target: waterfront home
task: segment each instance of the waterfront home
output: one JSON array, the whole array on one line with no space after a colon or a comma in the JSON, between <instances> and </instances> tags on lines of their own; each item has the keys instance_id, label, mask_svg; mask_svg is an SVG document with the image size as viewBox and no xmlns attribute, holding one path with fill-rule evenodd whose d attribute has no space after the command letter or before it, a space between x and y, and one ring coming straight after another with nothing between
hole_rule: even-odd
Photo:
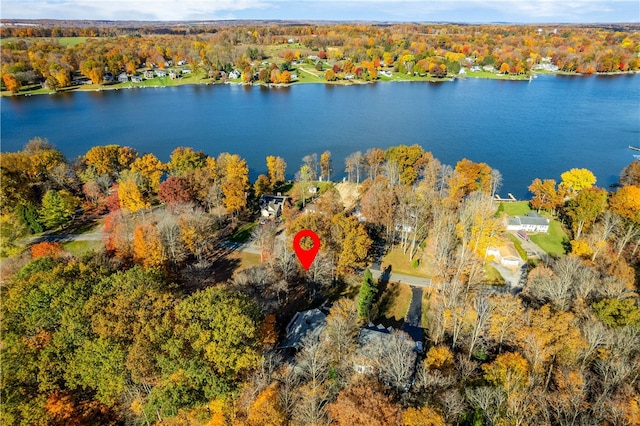
<instances>
[{"instance_id":1,"label":"waterfront home","mask_svg":"<svg viewBox=\"0 0 640 426\"><path fill-rule=\"evenodd\" d=\"M274 195L262 194L259 200L259 204L262 217L271 217L275 218L279 217L282 211L284 204L288 199L288 197L279 195Z\"/></svg>"},{"instance_id":2,"label":"waterfront home","mask_svg":"<svg viewBox=\"0 0 640 426\"><path fill-rule=\"evenodd\" d=\"M141 83L142 81L142 77L138 75L135 75L131 77L131 81L137 83Z\"/></svg>"},{"instance_id":3,"label":"waterfront home","mask_svg":"<svg viewBox=\"0 0 640 426\"><path fill-rule=\"evenodd\" d=\"M162 70L156 70L155 73L157 77L166 77L167 74L166 71Z\"/></svg>"},{"instance_id":4,"label":"waterfront home","mask_svg":"<svg viewBox=\"0 0 640 426\"><path fill-rule=\"evenodd\" d=\"M513 218L508 219L507 226L507 231L518 231L533 232L548 233L550 220L535 212L529 212L522 216L516 216Z\"/></svg>"},{"instance_id":5,"label":"waterfront home","mask_svg":"<svg viewBox=\"0 0 640 426\"><path fill-rule=\"evenodd\" d=\"M126 73L122 72L124 73L119 74L118 77L118 81L122 83L130 81Z\"/></svg>"},{"instance_id":6,"label":"waterfront home","mask_svg":"<svg viewBox=\"0 0 640 426\"><path fill-rule=\"evenodd\" d=\"M148 70L144 72L144 76L146 79L150 79L154 78L154 74L153 71L149 70Z\"/></svg>"}]
</instances>

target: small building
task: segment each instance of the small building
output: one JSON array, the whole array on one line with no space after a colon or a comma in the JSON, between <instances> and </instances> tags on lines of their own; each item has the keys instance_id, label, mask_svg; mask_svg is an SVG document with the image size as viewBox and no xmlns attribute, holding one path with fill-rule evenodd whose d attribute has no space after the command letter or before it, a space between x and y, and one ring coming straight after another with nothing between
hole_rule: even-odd
<instances>
[{"instance_id":1,"label":"small building","mask_svg":"<svg viewBox=\"0 0 640 426\"><path fill-rule=\"evenodd\" d=\"M154 72L152 70L148 70L144 72L144 78L149 79L155 78L154 77Z\"/></svg>"},{"instance_id":2,"label":"small building","mask_svg":"<svg viewBox=\"0 0 640 426\"><path fill-rule=\"evenodd\" d=\"M275 218L279 217L282 212L283 207L285 202L289 199L289 197L278 195L271 195L263 194L259 200L259 204L262 217L271 217Z\"/></svg>"},{"instance_id":3,"label":"small building","mask_svg":"<svg viewBox=\"0 0 640 426\"><path fill-rule=\"evenodd\" d=\"M135 75L131 77L131 81L137 83L141 83L142 81L142 77L137 75Z\"/></svg>"},{"instance_id":4,"label":"small building","mask_svg":"<svg viewBox=\"0 0 640 426\"><path fill-rule=\"evenodd\" d=\"M319 339L320 335L326 326L326 320L327 314L320 309L316 308L307 311L297 312L286 327L286 338L280 346L283 349L298 351L304 346L304 342L309 339Z\"/></svg>"},{"instance_id":5,"label":"small building","mask_svg":"<svg viewBox=\"0 0 640 426\"><path fill-rule=\"evenodd\" d=\"M187 62L186 60L182 60L178 61L177 65L180 66L184 66L188 63Z\"/></svg>"},{"instance_id":6,"label":"small building","mask_svg":"<svg viewBox=\"0 0 640 426\"><path fill-rule=\"evenodd\" d=\"M105 73L103 77L103 80L106 82L113 82L114 80L114 76L110 73Z\"/></svg>"},{"instance_id":7,"label":"small building","mask_svg":"<svg viewBox=\"0 0 640 426\"><path fill-rule=\"evenodd\" d=\"M513 244L514 243L509 243L499 247L489 247L486 252L487 256L493 256L498 263L503 266L510 268L516 268L520 266L523 262Z\"/></svg>"},{"instance_id":8,"label":"small building","mask_svg":"<svg viewBox=\"0 0 640 426\"><path fill-rule=\"evenodd\" d=\"M507 226L507 231L520 231L533 232L548 233L550 220L535 212L529 212L522 216L516 216L513 218L508 219Z\"/></svg>"},{"instance_id":9,"label":"small building","mask_svg":"<svg viewBox=\"0 0 640 426\"><path fill-rule=\"evenodd\" d=\"M166 77L167 74L166 71L162 70L156 70L155 73L157 77Z\"/></svg>"},{"instance_id":10,"label":"small building","mask_svg":"<svg viewBox=\"0 0 640 426\"><path fill-rule=\"evenodd\" d=\"M170 70L169 72L169 76L171 79L175 79L178 78L179 74L174 70Z\"/></svg>"},{"instance_id":11,"label":"small building","mask_svg":"<svg viewBox=\"0 0 640 426\"><path fill-rule=\"evenodd\" d=\"M230 72L228 76L229 79L237 79L241 77L241 73L237 70L234 70Z\"/></svg>"},{"instance_id":12,"label":"small building","mask_svg":"<svg viewBox=\"0 0 640 426\"><path fill-rule=\"evenodd\" d=\"M128 82L129 80L129 78L126 73L122 72L124 73L119 74L118 77L118 81L122 83Z\"/></svg>"},{"instance_id":13,"label":"small building","mask_svg":"<svg viewBox=\"0 0 640 426\"><path fill-rule=\"evenodd\" d=\"M183 74L191 74L192 72L192 70L187 68L185 69L184 69L180 72Z\"/></svg>"}]
</instances>

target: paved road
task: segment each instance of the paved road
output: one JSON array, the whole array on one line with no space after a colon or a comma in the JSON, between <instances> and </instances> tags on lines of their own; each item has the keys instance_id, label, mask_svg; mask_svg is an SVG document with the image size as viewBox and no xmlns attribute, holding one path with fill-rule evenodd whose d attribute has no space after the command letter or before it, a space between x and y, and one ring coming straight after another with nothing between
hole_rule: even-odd
<instances>
[{"instance_id":1,"label":"paved road","mask_svg":"<svg viewBox=\"0 0 640 426\"><path fill-rule=\"evenodd\" d=\"M403 274L395 273L392 272L388 274L384 271L377 269L370 269L371 272L374 278L378 279L385 274L384 279L390 282L395 282L408 284L408 285L413 287L428 288L432 286L430 278L412 276Z\"/></svg>"},{"instance_id":2,"label":"paved road","mask_svg":"<svg viewBox=\"0 0 640 426\"><path fill-rule=\"evenodd\" d=\"M27 245L34 244L42 242L57 242L64 243L62 242L81 241L103 241L103 226L101 226L90 232L79 234L64 234L56 235L44 234L34 237L29 238L24 240Z\"/></svg>"}]
</instances>

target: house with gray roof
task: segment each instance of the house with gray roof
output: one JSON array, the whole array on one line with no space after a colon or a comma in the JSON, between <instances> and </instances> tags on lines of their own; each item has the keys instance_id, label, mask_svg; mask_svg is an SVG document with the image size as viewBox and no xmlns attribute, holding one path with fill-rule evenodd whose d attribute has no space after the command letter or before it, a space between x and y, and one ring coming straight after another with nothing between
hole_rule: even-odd
<instances>
[{"instance_id":1,"label":"house with gray roof","mask_svg":"<svg viewBox=\"0 0 640 426\"><path fill-rule=\"evenodd\" d=\"M280 346L281 348L296 351L300 350L304 345L304 341L308 339L319 339L320 335L326 326L326 320L327 314L318 308L307 310L308 311L297 312L286 327L286 338Z\"/></svg>"},{"instance_id":2,"label":"house with gray roof","mask_svg":"<svg viewBox=\"0 0 640 426\"><path fill-rule=\"evenodd\" d=\"M548 233L550 220L535 212L529 212L522 216L517 216L508 219L507 226L507 231L518 231L535 232Z\"/></svg>"}]
</instances>

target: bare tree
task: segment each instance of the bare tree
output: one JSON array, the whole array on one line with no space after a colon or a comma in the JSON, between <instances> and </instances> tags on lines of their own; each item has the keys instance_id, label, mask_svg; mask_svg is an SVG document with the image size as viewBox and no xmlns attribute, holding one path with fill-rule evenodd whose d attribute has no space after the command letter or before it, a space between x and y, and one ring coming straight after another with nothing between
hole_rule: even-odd
<instances>
[{"instance_id":1,"label":"bare tree","mask_svg":"<svg viewBox=\"0 0 640 426\"><path fill-rule=\"evenodd\" d=\"M378 373L382 382L394 389L400 393L405 392L409 389L410 380L414 370L416 356L415 349L415 344L407 333L399 331L393 331L388 338L380 340L379 353L377 360Z\"/></svg>"},{"instance_id":2,"label":"bare tree","mask_svg":"<svg viewBox=\"0 0 640 426\"><path fill-rule=\"evenodd\" d=\"M471 359L475 347L483 337L486 331L487 324L490 319L492 311L492 305L483 297L479 297L474 300L475 314L475 318L469 339L469 348L468 359Z\"/></svg>"},{"instance_id":3,"label":"bare tree","mask_svg":"<svg viewBox=\"0 0 640 426\"><path fill-rule=\"evenodd\" d=\"M287 244L283 241L278 241L276 245L274 256L270 257L269 264L273 269L274 271L281 274L285 281L287 280L293 275L297 269L293 252L290 251Z\"/></svg>"}]
</instances>

